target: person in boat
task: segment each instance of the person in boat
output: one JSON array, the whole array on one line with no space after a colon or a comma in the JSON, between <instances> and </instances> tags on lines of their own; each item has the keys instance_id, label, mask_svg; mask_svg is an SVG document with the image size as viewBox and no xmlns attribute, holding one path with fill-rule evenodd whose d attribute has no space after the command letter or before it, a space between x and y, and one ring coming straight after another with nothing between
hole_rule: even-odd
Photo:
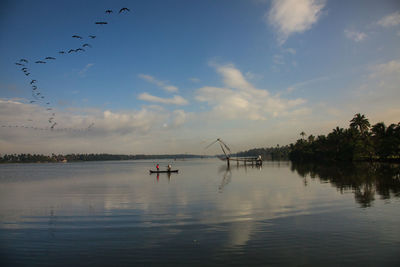
<instances>
[{"instance_id":1,"label":"person in boat","mask_svg":"<svg viewBox=\"0 0 400 267\"><path fill-rule=\"evenodd\" d=\"M166 170L170 172L172 167L170 166L172 165L168 164L167 168L168 169Z\"/></svg>"},{"instance_id":2,"label":"person in boat","mask_svg":"<svg viewBox=\"0 0 400 267\"><path fill-rule=\"evenodd\" d=\"M156 167L157 171L159 171L159 164L157 164Z\"/></svg>"}]
</instances>

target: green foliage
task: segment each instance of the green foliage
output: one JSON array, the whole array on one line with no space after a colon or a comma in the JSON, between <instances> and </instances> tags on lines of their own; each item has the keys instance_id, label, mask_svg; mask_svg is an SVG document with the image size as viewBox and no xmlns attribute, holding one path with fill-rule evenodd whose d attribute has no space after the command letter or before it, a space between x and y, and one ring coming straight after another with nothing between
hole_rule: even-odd
<instances>
[{"instance_id":1,"label":"green foliage","mask_svg":"<svg viewBox=\"0 0 400 267\"><path fill-rule=\"evenodd\" d=\"M358 113L354 117L350 122L350 127L346 129L337 127L330 132L327 136L321 135L316 138L311 135L308 139L304 139L304 136L295 143L290 145L290 151L289 156L292 161L361 161L365 160L396 161L400 161L400 123L396 124L392 124L387 128L382 121L370 127L369 121L365 116Z\"/></svg>"},{"instance_id":2,"label":"green foliage","mask_svg":"<svg viewBox=\"0 0 400 267\"><path fill-rule=\"evenodd\" d=\"M288 160L289 158L289 154L290 150L289 146L284 146L280 147L278 144L276 147L264 148L255 148L247 151L243 151L235 154L232 156L241 157L257 157L261 155L263 160Z\"/></svg>"}]
</instances>

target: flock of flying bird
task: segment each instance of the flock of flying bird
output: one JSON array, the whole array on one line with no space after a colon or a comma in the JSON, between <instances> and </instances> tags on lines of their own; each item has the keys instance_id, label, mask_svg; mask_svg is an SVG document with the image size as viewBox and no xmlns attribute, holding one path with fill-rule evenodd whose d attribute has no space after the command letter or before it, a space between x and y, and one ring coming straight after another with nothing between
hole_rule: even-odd
<instances>
[{"instance_id":1,"label":"flock of flying bird","mask_svg":"<svg viewBox=\"0 0 400 267\"><path fill-rule=\"evenodd\" d=\"M24 74L26 76L30 78L29 84L31 88L32 98L29 103L34 104L35 103L45 105L46 111L49 115L48 122L50 126L48 127L21 126L19 125L1 125L2 128L8 127L11 128L21 128L38 130L75 131L86 131L91 129L95 125L92 123L86 128L78 128L80 129L72 128L55 128L57 124L56 119L56 114L52 106L51 102L47 100L46 96L41 92L39 86L39 82L35 79L33 79L33 75L29 66L31 62L24 58L22 58L14 64L18 65L16 66L22 67L21 70ZM87 48L92 48L92 44L86 43L81 44L80 47L72 49L59 51L58 54L63 55L72 53L85 52ZM45 64L51 61L55 61L57 57L48 56L41 60L34 61L34 64ZM125 7L119 10L119 14L131 11ZM95 24L98 25L105 25L109 23L105 21L96 21ZM71 37L79 40L83 40L85 38L76 34ZM92 40L96 38L96 35L88 35L89 40ZM109 15L114 11L109 9L104 12ZM27 120L32 122L32 119Z\"/></svg>"}]
</instances>

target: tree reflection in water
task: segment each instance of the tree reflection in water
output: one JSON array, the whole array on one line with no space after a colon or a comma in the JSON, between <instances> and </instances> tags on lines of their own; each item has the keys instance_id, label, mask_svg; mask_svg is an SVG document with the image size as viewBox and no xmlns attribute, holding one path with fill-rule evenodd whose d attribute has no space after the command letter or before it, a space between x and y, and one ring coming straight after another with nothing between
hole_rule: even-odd
<instances>
[{"instance_id":1,"label":"tree reflection in water","mask_svg":"<svg viewBox=\"0 0 400 267\"><path fill-rule=\"evenodd\" d=\"M363 208L370 207L375 198L376 193L382 199L389 199L395 197L400 197L400 164L369 163L333 164L300 163L292 163L291 168L292 172L296 171L300 176L304 178L304 185L307 186L307 177L314 179L318 178L322 181L328 182L337 187L341 193L349 191L353 192L357 203Z\"/></svg>"}]
</instances>

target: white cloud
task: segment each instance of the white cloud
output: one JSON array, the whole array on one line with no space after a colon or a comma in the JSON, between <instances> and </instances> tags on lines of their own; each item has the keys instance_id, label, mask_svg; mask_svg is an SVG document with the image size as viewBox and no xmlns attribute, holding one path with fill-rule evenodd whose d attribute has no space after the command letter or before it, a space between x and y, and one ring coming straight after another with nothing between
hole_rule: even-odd
<instances>
[{"instance_id":1,"label":"white cloud","mask_svg":"<svg viewBox=\"0 0 400 267\"><path fill-rule=\"evenodd\" d=\"M367 36L366 34L362 32L352 31L346 29L344 32L347 38L348 38L356 42L360 42L364 40Z\"/></svg>"},{"instance_id":2,"label":"white cloud","mask_svg":"<svg viewBox=\"0 0 400 267\"><path fill-rule=\"evenodd\" d=\"M232 64L228 64L228 65L221 66L217 66L217 72L222 75L223 79L223 83L224 82L226 86L236 89L246 89L253 88L253 86L249 83L246 80L240 71L233 66Z\"/></svg>"},{"instance_id":3,"label":"white cloud","mask_svg":"<svg viewBox=\"0 0 400 267\"><path fill-rule=\"evenodd\" d=\"M301 33L305 31L310 29L318 20L320 16L321 12L325 5L325 0L273 0L270 11L268 13L267 18L269 23L275 28L278 33L278 41L281 45L286 42L287 38L291 35L295 33Z\"/></svg>"},{"instance_id":4,"label":"white cloud","mask_svg":"<svg viewBox=\"0 0 400 267\"><path fill-rule=\"evenodd\" d=\"M157 85L161 87L161 86L165 85L163 83L156 80L153 76L144 74L140 74L137 76L149 82Z\"/></svg>"},{"instance_id":5,"label":"white cloud","mask_svg":"<svg viewBox=\"0 0 400 267\"><path fill-rule=\"evenodd\" d=\"M384 27L387 27L396 26L400 24L400 12L398 11L383 17L380 21L379 19L378 24Z\"/></svg>"},{"instance_id":6,"label":"white cloud","mask_svg":"<svg viewBox=\"0 0 400 267\"><path fill-rule=\"evenodd\" d=\"M292 48L286 48L288 49L284 49L284 52L294 55L296 54L296 50Z\"/></svg>"},{"instance_id":7,"label":"white cloud","mask_svg":"<svg viewBox=\"0 0 400 267\"><path fill-rule=\"evenodd\" d=\"M188 79L191 80L189 81L196 83L200 82L200 79L193 77Z\"/></svg>"},{"instance_id":8,"label":"white cloud","mask_svg":"<svg viewBox=\"0 0 400 267\"><path fill-rule=\"evenodd\" d=\"M201 102L207 102L212 105L215 104L219 103L220 99L227 95L229 95L232 91L232 90L224 88L222 88L206 86L206 87L199 88L197 92L196 99L197 100Z\"/></svg>"},{"instance_id":9,"label":"white cloud","mask_svg":"<svg viewBox=\"0 0 400 267\"><path fill-rule=\"evenodd\" d=\"M168 85L170 86L164 86L164 89L169 92L177 92L178 90L178 88L174 86Z\"/></svg>"},{"instance_id":10,"label":"white cloud","mask_svg":"<svg viewBox=\"0 0 400 267\"><path fill-rule=\"evenodd\" d=\"M382 117L382 114L386 114L390 110L398 109L398 99L400 99L400 60L396 59L384 63L371 66L368 70L368 74L359 86L353 91L352 107L358 107L358 110L368 110L368 112L376 117Z\"/></svg>"},{"instance_id":11,"label":"white cloud","mask_svg":"<svg viewBox=\"0 0 400 267\"><path fill-rule=\"evenodd\" d=\"M145 80L150 83L154 84L168 92L178 92L178 87L172 85L168 85L167 82L158 80L154 77L150 75L144 74L140 74L137 76Z\"/></svg>"},{"instance_id":12,"label":"white cloud","mask_svg":"<svg viewBox=\"0 0 400 267\"><path fill-rule=\"evenodd\" d=\"M95 65L92 63L88 63L79 73L80 76L83 77L85 76L87 71L93 66Z\"/></svg>"},{"instance_id":13,"label":"white cloud","mask_svg":"<svg viewBox=\"0 0 400 267\"><path fill-rule=\"evenodd\" d=\"M276 64L280 65L284 65L285 63L284 59L282 55L277 54L273 56L273 62Z\"/></svg>"},{"instance_id":14,"label":"white cloud","mask_svg":"<svg viewBox=\"0 0 400 267\"><path fill-rule=\"evenodd\" d=\"M96 131L90 134L113 133L130 133L134 132L139 133L147 133L153 125L163 117L157 114L161 109L163 115L168 113L163 110L159 107L143 108L140 110L135 110L123 112L115 112L108 110L103 111L96 109L68 108L62 111L53 108L51 112L55 115L50 114L45 107L33 104L26 104L20 101L0 99L0 120L2 125L12 126L27 127L30 129L51 132L61 134L75 134L88 129L94 122ZM54 121L57 124L52 131L50 127ZM53 117L50 122L49 117Z\"/></svg>"},{"instance_id":15,"label":"white cloud","mask_svg":"<svg viewBox=\"0 0 400 267\"><path fill-rule=\"evenodd\" d=\"M186 121L187 115L184 110L174 110L173 113L174 118L173 119L173 126L177 127L183 125Z\"/></svg>"},{"instance_id":16,"label":"white cloud","mask_svg":"<svg viewBox=\"0 0 400 267\"><path fill-rule=\"evenodd\" d=\"M173 96L173 98L163 98L151 95L147 93L143 93L138 96L138 99L151 102L158 103L166 104L183 105L187 105L188 103L188 101L182 97L178 95Z\"/></svg>"},{"instance_id":17,"label":"white cloud","mask_svg":"<svg viewBox=\"0 0 400 267\"><path fill-rule=\"evenodd\" d=\"M265 120L269 117L276 117L289 115L297 109L297 107L305 103L305 100L300 98L291 100L281 98L277 95L272 95L266 90L257 89L245 79L241 72L231 64L228 65L216 66L216 70L222 77L225 87L223 88L206 86L198 89L196 93L196 100L207 103L212 109L213 117L233 119Z\"/></svg>"},{"instance_id":18,"label":"white cloud","mask_svg":"<svg viewBox=\"0 0 400 267\"><path fill-rule=\"evenodd\" d=\"M257 76L255 74L249 71L245 73L245 76L246 78L251 80L255 78Z\"/></svg>"},{"instance_id":19,"label":"white cloud","mask_svg":"<svg viewBox=\"0 0 400 267\"><path fill-rule=\"evenodd\" d=\"M400 60L392 60L386 63L376 65L370 68L372 72L369 77L371 78L380 77L384 77L388 75L400 75Z\"/></svg>"},{"instance_id":20,"label":"white cloud","mask_svg":"<svg viewBox=\"0 0 400 267\"><path fill-rule=\"evenodd\" d=\"M93 109L73 108L61 110L53 109L57 116L51 121L58 122L53 130L50 129L49 114L44 107L32 104L26 104L27 99L19 100L0 99L0 140L2 149L1 153L121 153L163 153L165 138L175 137L174 127L181 126L186 122L188 114L181 110L169 111L159 106L145 106L138 110L132 110L118 111ZM173 127L165 129L162 125L168 121ZM175 151L181 152L178 147Z\"/></svg>"}]
</instances>

